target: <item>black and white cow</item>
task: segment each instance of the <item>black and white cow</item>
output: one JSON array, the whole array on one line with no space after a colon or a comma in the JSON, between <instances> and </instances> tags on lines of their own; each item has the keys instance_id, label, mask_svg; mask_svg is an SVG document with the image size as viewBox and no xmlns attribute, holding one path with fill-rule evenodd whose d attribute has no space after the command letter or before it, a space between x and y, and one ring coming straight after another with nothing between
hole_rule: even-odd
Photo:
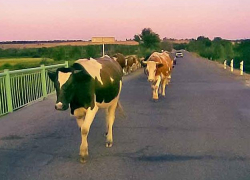
<instances>
[{"instance_id":1,"label":"black and white cow","mask_svg":"<svg viewBox=\"0 0 250 180\"><path fill-rule=\"evenodd\" d=\"M65 110L71 107L71 113L76 117L77 123L81 131L82 142L80 148L80 161L84 163L88 154L88 145L87 138L91 124L99 108L106 108L106 147L111 147L113 142L112 128L115 118L115 111L118 104L119 106L119 97L122 86L122 79L123 73L119 64L114 60L107 56L103 57L98 59L82 59L78 60L69 68L60 68L55 72L49 72L49 77L54 82L55 90L56 88L57 99L55 107L56 110Z\"/></svg>"}]
</instances>

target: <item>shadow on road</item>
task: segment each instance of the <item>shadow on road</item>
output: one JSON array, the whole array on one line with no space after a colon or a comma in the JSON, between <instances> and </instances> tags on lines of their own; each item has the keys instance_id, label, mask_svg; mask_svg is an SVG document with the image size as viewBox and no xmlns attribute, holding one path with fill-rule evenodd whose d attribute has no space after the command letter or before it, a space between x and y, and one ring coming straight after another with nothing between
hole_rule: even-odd
<instances>
[{"instance_id":1,"label":"shadow on road","mask_svg":"<svg viewBox=\"0 0 250 180\"><path fill-rule=\"evenodd\" d=\"M164 154L166 155L152 156L145 156L137 157L137 160L141 161L156 162L165 162L163 161L172 162L182 161L199 160L211 160L228 161L248 161L249 159L249 158L238 156L231 157L223 156L214 156L210 155L192 156L175 155L171 154Z\"/></svg>"}]
</instances>

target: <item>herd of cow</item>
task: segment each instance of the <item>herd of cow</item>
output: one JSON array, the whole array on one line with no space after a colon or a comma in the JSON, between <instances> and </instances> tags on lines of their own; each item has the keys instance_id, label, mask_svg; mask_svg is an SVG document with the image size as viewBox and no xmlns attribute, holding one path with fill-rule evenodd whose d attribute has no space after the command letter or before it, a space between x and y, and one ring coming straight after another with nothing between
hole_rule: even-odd
<instances>
[{"instance_id":1,"label":"herd of cow","mask_svg":"<svg viewBox=\"0 0 250 180\"><path fill-rule=\"evenodd\" d=\"M144 65L144 67L148 75L148 80L151 84L154 100L158 100L158 92L163 96L165 96L165 87L170 81L173 64L173 59L168 52L153 52L148 58L141 61L135 56L124 57L120 52L112 57L106 56L95 59L82 59L78 60L69 68L59 68L54 72L49 72L48 75L53 82L56 90L57 99L55 107L56 110L67 110L70 106L71 114L75 116L78 126L80 129L82 140L80 147L80 161L85 162L88 155L88 145L87 138L90 127L99 108L106 108L106 147L112 147L113 139L112 131L115 118L115 112L117 108L122 109L119 99L122 87L122 76Z\"/></svg>"},{"instance_id":2,"label":"herd of cow","mask_svg":"<svg viewBox=\"0 0 250 180\"><path fill-rule=\"evenodd\" d=\"M117 53L113 55L112 58L119 63L122 69L123 69L123 73L126 75L137 69L141 67L141 60L135 55L130 55L125 57L124 55L120 53Z\"/></svg>"}]
</instances>

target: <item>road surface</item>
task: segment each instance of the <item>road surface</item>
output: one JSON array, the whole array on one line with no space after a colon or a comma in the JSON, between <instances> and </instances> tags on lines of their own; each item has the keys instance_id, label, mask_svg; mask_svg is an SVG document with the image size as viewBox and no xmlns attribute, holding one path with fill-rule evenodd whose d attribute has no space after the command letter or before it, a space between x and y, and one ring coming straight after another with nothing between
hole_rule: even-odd
<instances>
[{"instance_id":1,"label":"road surface","mask_svg":"<svg viewBox=\"0 0 250 180\"><path fill-rule=\"evenodd\" d=\"M86 164L80 164L78 155L81 138L74 118L69 115L69 111L61 112L54 110L55 96L49 96L46 100L38 102L0 118L0 180L49 180L53 179L64 180L76 180L80 179L89 180L194 180L250 180L250 89L245 83L244 79L223 69L213 62L195 57L185 51L184 58L177 58L177 65L174 69L171 83L166 90L166 97L156 102L151 101L151 90L142 69L135 72L125 77L121 98L121 102L127 115L124 119L118 113L114 126L114 144L112 148L106 148L104 134L105 129L104 112L99 111L91 127L88 139L90 156Z\"/></svg>"}]
</instances>

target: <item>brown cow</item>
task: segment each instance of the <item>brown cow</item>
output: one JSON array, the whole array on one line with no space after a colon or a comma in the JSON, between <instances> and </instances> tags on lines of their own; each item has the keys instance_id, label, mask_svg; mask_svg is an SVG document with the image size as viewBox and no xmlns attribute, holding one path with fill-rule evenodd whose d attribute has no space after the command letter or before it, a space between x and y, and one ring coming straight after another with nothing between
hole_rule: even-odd
<instances>
[{"instance_id":1,"label":"brown cow","mask_svg":"<svg viewBox=\"0 0 250 180\"><path fill-rule=\"evenodd\" d=\"M112 58L119 63L122 69L123 69L123 74L126 68L126 63L125 56L124 55L120 53L116 53L115 56L114 54Z\"/></svg>"},{"instance_id":2,"label":"brown cow","mask_svg":"<svg viewBox=\"0 0 250 180\"><path fill-rule=\"evenodd\" d=\"M126 68L125 72L128 74L132 71L134 71L139 68L139 61L136 55L130 55L125 58L126 60L126 66L125 70Z\"/></svg>"},{"instance_id":3,"label":"brown cow","mask_svg":"<svg viewBox=\"0 0 250 180\"><path fill-rule=\"evenodd\" d=\"M147 59L149 60L142 62L148 66L146 68L148 72L148 81L152 83L153 94L153 98L154 100L158 100L158 91L163 95L161 96L165 96L165 88L167 84L169 84L170 81L173 64L173 62L170 57L168 53L164 52L161 53L155 52L151 54L151 56Z\"/></svg>"}]
</instances>

